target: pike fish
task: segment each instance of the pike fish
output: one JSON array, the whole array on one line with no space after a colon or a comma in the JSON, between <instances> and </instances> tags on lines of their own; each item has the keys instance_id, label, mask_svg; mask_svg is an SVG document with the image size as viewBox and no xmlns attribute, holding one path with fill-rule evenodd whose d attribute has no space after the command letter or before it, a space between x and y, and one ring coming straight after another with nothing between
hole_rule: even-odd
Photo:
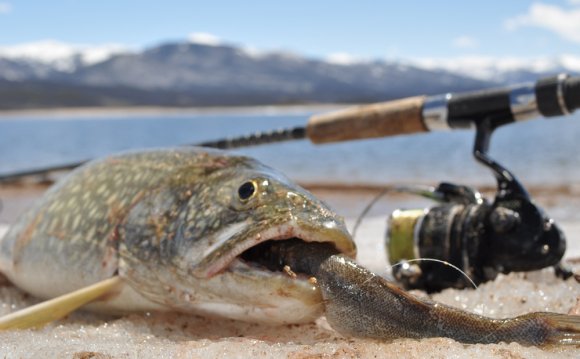
<instances>
[{"instance_id":1,"label":"pike fish","mask_svg":"<svg viewBox=\"0 0 580 359\"><path fill-rule=\"evenodd\" d=\"M37 326L58 318L88 303L89 309L111 312L168 310L219 316L249 321L281 324L310 322L324 312L333 328L346 335L390 340L399 337L417 338L444 336L468 343L514 341L530 345L557 344L580 344L580 317L549 313L534 313L510 319L490 319L412 296L353 262L356 249L343 221L323 203L276 171L249 158L206 149L181 148L124 153L90 163L76 170L49 190L37 205L12 227L0 243L0 271L17 286L39 298L54 298L28 309L0 318L0 329Z\"/></svg>"},{"instance_id":2,"label":"pike fish","mask_svg":"<svg viewBox=\"0 0 580 359\"><path fill-rule=\"evenodd\" d=\"M192 148L181 148L123 153L95 161L79 168L48 190L39 203L12 227L0 243L0 270L14 285L39 298L54 298L116 276L123 280L115 289L117 294L92 304L90 308L110 312L170 310L215 315L236 319L283 324L308 322L320 315L323 309L320 290L306 279L293 280L283 273L267 271L249 264L238 257L247 249L267 240L281 240L297 237L307 242L331 242L343 253L354 257L356 249L343 221L323 203L278 172L252 159L215 150Z\"/></svg>"}]
</instances>

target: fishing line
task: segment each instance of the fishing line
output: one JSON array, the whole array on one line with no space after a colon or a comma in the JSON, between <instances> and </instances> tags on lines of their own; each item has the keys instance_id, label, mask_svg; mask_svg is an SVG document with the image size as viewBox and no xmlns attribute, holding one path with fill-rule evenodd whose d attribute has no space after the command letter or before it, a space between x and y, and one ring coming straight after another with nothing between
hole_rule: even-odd
<instances>
[{"instance_id":1,"label":"fishing line","mask_svg":"<svg viewBox=\"0 0 580 359\"><path fill-rule=\"evenodd\" d=\"M390 191L394 190L393 189L392 187L387 187L382 190L370 201L357 218L352 230L352 234L353 240L355 239L357 231L364 218L376 203L386 194Z\"/></svg>"},{"instance_id":2,"label":"fishing line","mask_svg":"<svg viewBox=\"0 0 580 359\"><path fill-rule=\"evenodd\" d=\"M470 278L468 274L456 266L449 262L433 258L416 258L418 259L413 259L405 260L406 264L407 263L422 261L430 261L440 263L451 267L461 273L464 277L468 279L471 284L473 285L474 289L477 289L478 287L474 281ZM397 266L401 266L404 262L399 262L391 266L391 269Z\"/></svg>"},{"instance_id":3,"label":"fishing line","mask_svg":"<svg viewBox=\"0 0 580 359\"><path fill-rule=\"evenodd\" d=\"M385 195L390 192L416 194L433 200L438 201L442 200L439 193L436 192L435 188L431 186L421 185L397 185L393 186L388 186L382 189L366 206L358 217L353 227L352 234L353 240L356 236L356 233L361 223L364 218L376 203Z\"/></svg>"}]
</instances>

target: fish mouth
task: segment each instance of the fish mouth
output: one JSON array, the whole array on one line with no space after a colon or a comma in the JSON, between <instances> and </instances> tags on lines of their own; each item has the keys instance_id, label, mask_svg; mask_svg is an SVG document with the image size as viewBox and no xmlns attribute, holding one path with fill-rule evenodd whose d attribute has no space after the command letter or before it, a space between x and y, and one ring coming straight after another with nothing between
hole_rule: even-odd
<instances>
[{"instance_id":1,"label":"fish mouth","mask_svg":"<svg viewBox=\"0 0 580 359\"><path fill-rule=\"evenodd\" d=\"M195 270L197 276L208 278L212 277L223 272L250 273L258 273L262 275L285 275L293 279L308 280L309 276L299 273L294 273L277 254L270 250L272 244L279 241L302 241L308 243L328 243L329 246L333 246L336 252L354 258L356 254L356 247L350 235L342 224L333 221L325 223L320 227L316 227L306 224L300 224L293 221L271 227L253 234L238 233L238 240L233 240L234 245L226 250L217 250L206 257Z\"/></svg>"},{"instance_id":2,"label":"fish mouth","mask_svg":"<svg viewBox=\"0 0 580 359\"><path fill-rule=\"evenodd\" d=\"M293 280L299 279L304 280L308 280L310 284L315 284L316 280L311 278L315 272L316 263L318 263L318 256L323 256L336 254L340 253L332 242L306 242L299 238L293 236L293 238L282 240L268 240L250 248L239 255L229 267L231 269L240 269L240 267L245 266L262 272L267 271L275 273L283 273ZM296 250L297 247L302 249ZM307 249L307 253L303 252ZM319 253L312 253L316 251Z\"/></svg>"}]
</instances>

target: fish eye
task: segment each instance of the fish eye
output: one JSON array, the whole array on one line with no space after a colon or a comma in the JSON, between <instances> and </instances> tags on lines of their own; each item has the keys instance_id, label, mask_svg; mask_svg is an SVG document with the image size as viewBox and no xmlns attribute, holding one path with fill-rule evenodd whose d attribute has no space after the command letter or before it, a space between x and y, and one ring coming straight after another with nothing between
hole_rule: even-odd
<instances>
[{"instance_id":1,"label":"fish eye","mask_svg":"<svg viewBox=\"0 0 580 359\"><path fill-rule=\"evenodd\" d=\"M238 190L238 195L240 199L245 201L249 199L255 194L256 190L256 184L252 181L247 181L240 186Z\"/></svg>"}]
</instances>

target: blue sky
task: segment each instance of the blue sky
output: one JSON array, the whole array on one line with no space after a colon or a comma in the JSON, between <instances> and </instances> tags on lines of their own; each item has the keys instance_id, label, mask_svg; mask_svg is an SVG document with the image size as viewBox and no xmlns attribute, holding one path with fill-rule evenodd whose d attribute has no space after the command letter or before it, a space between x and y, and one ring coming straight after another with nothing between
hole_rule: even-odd
<instances>
[{"instance_id":1,"label":"blue sky","mask_svg":"<svg viewBox=\"0 0 580 359\"><path fill-rule=\"evenodd\" d=\"M366 1L293 0L284 3L272 1L224 1L220 0L190 1L167 0L152 2L129 0L102 0L98 1L66 0L56 1L0 0L0 46L5 46L50 39L68 43L93 45L116 43L138 48L154 45L163 41L184 39L193 33L208 33L229 42L263 50L286 50L314 57L326 57L332 54L344 54L364 58L396 58L451 57L468 55L534 57L565 54L580 55L580 0L540 1L503 0L473 1Z\"/></svg>"}]
</instances>

